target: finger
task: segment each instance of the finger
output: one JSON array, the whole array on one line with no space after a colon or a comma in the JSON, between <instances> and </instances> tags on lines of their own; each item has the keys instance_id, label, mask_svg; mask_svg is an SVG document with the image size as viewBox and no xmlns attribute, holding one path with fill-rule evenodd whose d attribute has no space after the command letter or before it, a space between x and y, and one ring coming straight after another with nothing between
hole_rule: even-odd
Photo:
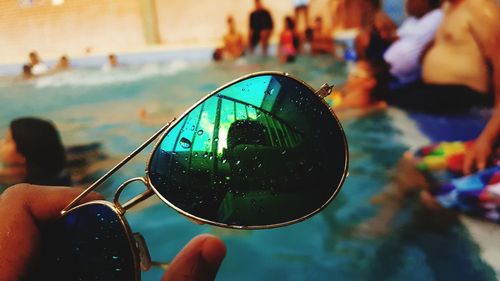
<instances>
[{"instance_id":1,"label":"finger","mask_svg":"<svg viewBox=\"0 0 500 281\"><path fill-rule=\"evenodd\" d=\"M63 187L45 186L41 186L25 184L20 184L9 188L2 194L0 202L4 202L14 208L24 208L32 215L35 220L40 221L55 219L60 216L60 211L65 207L80 194L84 191L79 188ZM97 193L93 192L81 200L82 202L86 202L103 198L103 196Z\"/></svg>"},{"instance_id":2,"label":"finger","mask_svg":"<svg viewBox=\"0 0 500 281\"><path fill-rule=\"evenodd\" d=\"M471 173L472 172L472 168L474 161L475 163L475 158L473 153L469 154L466 154L464 159L463 168L463 173L466 175Z\"/></svg>"},{"instance_id":3,"label":"finger","mask_svg":"<svg viewBox=\"0 0 500 281\"><path fill-rule=\"evenodd\" d=\"M477 159L476 160L477 169L480 170L484 170L486 168L487 162L487 154L483 154L485 153L478 155Z\"/></svg>"},{"instance_id":4,"label":"finger","mask_svg":"<svg viewBox=\"0 0 500 281\"><path fill-rule=\"evenodd\" d=\"M60 215L60 211L83 191L81 189L62 187L55 187L37 186L26 184L20 184L9 188L0 196L0 263L2 266L0 272L0 280L21 280L20 276L28 272L28 265L38 248L39 244L39 228L40 224L56 218ZM101 198L102 197L95 193L84 200L89 200Z\"/></svg>"},{"instance_id":5,"label":"finger","mask_svg":"<svg viewBox=\"0 0 500 281\"><path fill-rule=\"evenodd\" d=\"M222 241L218 238L212 235L204 234L196 237L189 242L174 259L165 273L162 278L162 281L205 281L214 280L221 263L226 253L226 249Z\"/></svg>"}]
</instances>

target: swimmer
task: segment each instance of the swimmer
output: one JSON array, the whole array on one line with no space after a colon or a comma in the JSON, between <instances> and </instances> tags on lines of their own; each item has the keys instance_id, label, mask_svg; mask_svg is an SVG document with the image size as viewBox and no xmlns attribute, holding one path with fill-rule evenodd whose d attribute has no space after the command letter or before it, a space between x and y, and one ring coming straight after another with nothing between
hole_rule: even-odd
<instances>
[{"instance_id":1,"label":"swimmer","mask_svg":"<svg viewBox=\"0 0 500 281\"><path fill-rule=\"evenodd\" d=\"M284 28L280 35L280 39L278 49L278 58L280 62L294 62L298 52L299 39L296 31L295 30L295 24L294 20L290 17L285 17L285 21Z\"/></svg>"},{"instance_id":2,"label":"swimmer","mask_svg":"<svg viewBox=\"0 0 500 281\"><path fill-rule=\"evenodd\" d=\"M34 184L61 185L71 185L70 177L65 173L64 169L66 158L65 151L57 129L51 122L36 118L26 117L13 120L10 125L0 146L0 160L4 166L0 171L0 184L4 185L24 182Z\"/></svg>"},{"instance_id":3,"label":"swimmer","mask_svg":"<svg viewBox=\"0 0 500 281\"><path fill-rule=\"evenodd\" d=\"M69 59L67 55L64 55L60 57L57 63L54 68L54 71L62 71L70 69L70 64Z\"/></svg>"},{"instance_id":4,"label":"swimmer","mask_svg":"<svg viewBox=\"0 0 500 281\"><path fill-rule=\"evenodd\" d=\"M49 69L41 60L37 52L33 51L29 53L29 64L27 64L31 67L31 71L34 76L45 74L49 71Z\"/></svg>"},{"instance_id":5,"label":"swimmer","mask_svg":"<svg viewBox=\"0 0 500 281\"><path fill-rule=\"evenodd\" d=\"M227 21L228 30L227 34L223 37L224 47L223 49L224 53L224 58L231 59L236 59L240 57L244 54L245 46L242 34L237 30L232 16L228 16Z\"/></svg>"}]
</instances>

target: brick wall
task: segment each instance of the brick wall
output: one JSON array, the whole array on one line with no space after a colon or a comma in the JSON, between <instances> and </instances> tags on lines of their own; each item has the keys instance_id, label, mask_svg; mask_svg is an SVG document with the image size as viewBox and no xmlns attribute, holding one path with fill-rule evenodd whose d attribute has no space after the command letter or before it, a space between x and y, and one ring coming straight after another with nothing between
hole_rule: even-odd
<instances>
[{"instance_id":1,"label":"brick wall","mask_svg":"<svg viewBox=\"0 0 500 281\"><path fill-rule=\"evenodd\" d=\"M138 0L66 0L63 5L52 6L50 0L35 1L32 7L22 7L19 0L0 0L0 55L4 60L10 58L15 59L26 54L32 50L37 50L46 57L56 57L63 53L82 54L87 47L91 47L96 52L104 52L125 46L139 46L144 45L144 38Z\"/></svg>"},{"instance_id":2,"label":"brick wall","mask_svg":"<svg viewBox=\"0 0 500 281\"><path fill-rule=\"evenodd\" d=\"M192 44L217 45L226 29L226 16L232 13L240 31L246 34L248 27L248 15L254 4L254 0L84 0L65 0L63 5L51 6L51 0L0 0L0 62L16 62L23 61L31 50L37 50L44 59L55 58L66 52L70 57L83 55L89 46L93 53L119 52L140 49L147 46L143 15L147 16L148 11L144 12L144 2L151 1L156 7L159 38L160 42L167 45ZM271 9L276 28L274 35L275 40L282 28L284 15L293 15L292 0L263 0L264 5ZM329 23L329 0L311 0L310 15L311 19L318 14L323 15L325 22ZM20 6L21 2L25 3L34 2L32 6Z\"/></svg>"}]
</instances>

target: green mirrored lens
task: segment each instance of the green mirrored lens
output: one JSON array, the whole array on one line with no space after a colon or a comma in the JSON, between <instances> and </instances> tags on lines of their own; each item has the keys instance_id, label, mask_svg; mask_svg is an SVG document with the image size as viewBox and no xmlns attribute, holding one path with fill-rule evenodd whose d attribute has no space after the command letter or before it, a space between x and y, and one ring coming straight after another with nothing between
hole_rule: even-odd
<instances>
[{"instance_id":1,"label":"green mirrored lens","mask_svg":"<svg viewBox=\"0 0 500 281\"><path fill-rule=\"evenodd\" d=\"M287 76L275 74L255 76L242 80L220 90L202 102L176 123L158 144L151 158L148 171L151 182L158 194L177 208L194 216L212 223L254 227L286 223L302 218L313 213L329 202L338 189L345 175L347 162L345 137L339 124L329 110L309 88L300 82Z\"/></svg>"}]
</instances>

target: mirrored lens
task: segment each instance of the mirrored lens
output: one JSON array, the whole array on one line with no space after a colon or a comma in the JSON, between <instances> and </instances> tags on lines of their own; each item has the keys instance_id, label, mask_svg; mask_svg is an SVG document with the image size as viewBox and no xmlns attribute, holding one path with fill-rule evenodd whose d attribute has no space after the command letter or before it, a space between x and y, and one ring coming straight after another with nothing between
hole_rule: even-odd
<instances>
[{"instance_id":1,"label":"mirrored lens","mask_svg":"<svg viewBox=\"0 0 500 281\"><path fill-rule=\"evenodd\" d=\"M103 204L92 203L78 208L69 212L48 229L47 236L43 238L46 242L41 261L42 267L37 271L42 273L37 276L36 280L96 280L109 281L134 280L139 273L134 259L134 255L127 234L128 229L119 216L111 207Z\"/></svg>"},{"instance_id":2,"label":"mirrored lens","mask_svg":"<svg viewBox=\"0 0 500 281\"><path fill-rule=\"evenodd\" d=\"M220 90L197 106L175 124L156 147L150 161L148 171L151 182L157 192L165 200L181 210L206 221L234 226L258 227L291 222L315 212L331 199L343 180L347 163L345 137L339 124L327 107L307 86L288 76L274 74L254 76L240 81Z\"/></svg>"}]
</instances>

